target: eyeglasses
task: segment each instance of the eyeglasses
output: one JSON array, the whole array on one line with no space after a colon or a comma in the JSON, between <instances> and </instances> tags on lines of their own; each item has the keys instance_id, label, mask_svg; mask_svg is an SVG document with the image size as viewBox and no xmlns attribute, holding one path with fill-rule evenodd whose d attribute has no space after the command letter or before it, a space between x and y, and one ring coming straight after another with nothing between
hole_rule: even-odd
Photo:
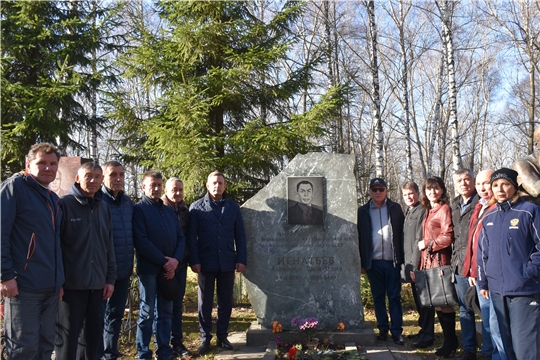
<instances>
[{"instance_id":1,"label":"eyeglasses","mask_svg":"<svg viewBox=\"0 0 540 360\"><path fill-rule=\"evenodd\" d=\"M386 188L378 187L376 188L371 188L370 190L373 192L383 192L387 189Z\"/></svg>"}]
</instances>

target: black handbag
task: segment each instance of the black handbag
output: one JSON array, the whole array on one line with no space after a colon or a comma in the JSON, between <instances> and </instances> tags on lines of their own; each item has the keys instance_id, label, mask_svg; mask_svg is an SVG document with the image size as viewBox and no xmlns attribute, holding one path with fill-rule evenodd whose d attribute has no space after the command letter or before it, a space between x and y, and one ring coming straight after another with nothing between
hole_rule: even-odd
<instances>
[{"instance_id":1,"label":"black handbag","mask_svg":"<svg viewBox=\"0 0 540 360\"><path fill-rule=\"evenodd\" d=\"M450 265L443 266L414 271L415 279L415 284L420 302L423 307L435 307L454 306L458 301L454 283L455 283L455 275ZM426 251L426 265L427 263L428 251ZM439 258L439 265L440 263L440 254L438 254Z\"/></svg>"}]
</instances>

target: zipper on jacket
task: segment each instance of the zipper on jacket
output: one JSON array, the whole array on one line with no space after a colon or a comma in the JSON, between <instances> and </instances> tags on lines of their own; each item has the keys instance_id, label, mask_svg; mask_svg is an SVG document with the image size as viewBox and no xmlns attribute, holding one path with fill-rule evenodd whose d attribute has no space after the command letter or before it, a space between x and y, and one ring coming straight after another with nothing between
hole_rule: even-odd
<instances>
[{"instance_id":1,"label":"zipper on jacket","mask_svg":"<svg viewBox=\"0 0 540 360\"><path fill-rule=\"evenodd\" d=\"M32 233L32 234L28 248L27 255L27 260L24 267L24 270L26 270L28 266L29 261L32 257L35 251L36 246L35 237L35 233Z\"/></svg>"}]
</instances>

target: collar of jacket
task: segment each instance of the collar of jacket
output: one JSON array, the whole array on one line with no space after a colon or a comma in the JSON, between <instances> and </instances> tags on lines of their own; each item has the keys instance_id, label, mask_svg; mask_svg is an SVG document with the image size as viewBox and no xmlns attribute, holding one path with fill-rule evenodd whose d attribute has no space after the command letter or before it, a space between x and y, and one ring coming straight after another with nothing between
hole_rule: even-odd
<instances>
[{"instance_id":1,"label":"collar of jacket","mask_svg":"<svg viewBox=\"0 0 540 360\"><path fill-rule=\"evenodd\" d=\"M37 181L34 177L26 171L22 170L20 173L23 179L24 180L31 186L40 192L44 194L51 192L50 188L45 187L39 183Z\"/></svg>"},{"instance_id":2,"label":"collar of jacket","mask_svg":"<svg viewBox=\"0 0 540 360\"><path fill-rule=\"evenodd\" d=\"M92 197L88 197L82 194L79 183L74 183L67 195L71 195L75 197L82 205L87 205L91 202L98 203L102 200L103 194L102 190L100 189L95 193L93 199Z\"/></svg>"},{"instance_id":3,"label":"collar of jacket","mask_svg":"<svg viewBox=\"0 0 540 360\"><path fill-rule=\"evenodd\" d=\"M513 202L510 200L505 201L501 203L497 202L497 207L499 211L506 211L510 210L516 206L518 204L524 201L520 198L519 198L514 202Z\"/></svg>"},{"instance_id":4,"label":"collar of jacket","mask_svg":"<svg viewBox=\"0 0 540 360\"><path fill-rule=\"evenodd\" d=\"M212 202L217 203L222 202L224 203L227 199L227 198L224 192L221 199L217 201L213 200L210 196L208 192L205 196L205 201L208 202Z\"/></svg>"},{"instance_id":5,"label":"collar of jacket","mask_svg":"<svg viewBox=\"0 0 540 360\"><path fill-rule=\"evenodd\" d=\"M185 208L187 209L188 208L186 203L182 200L181 202L176 205L169 201L168 197L165 195L164 194L161 198L161 201L162 199L164 205L173 208L171 209L175 209L177 208L179 210Z\"/></svg>"},{"instance_id":6,"label":"collar of jacket","mask_svg":"<svg viewBox=\"0 0 540 360\"><path fill-rule=\"evenodd\" d=\"M452 202L454 205L455 206L460 206L461 208L462 200L462 195L460 194L453 199ZM475 199L473 198L478 197L479 197L477 193L476 188L473 193L469 199L467 203L472 204ZM468 210L470 208L467 208L467 212Z\"/></svg>"},{"instance_id":7,"label":"collar of jacket","mask_svg":"<svg viewBox=\"0 0 540 360\"><path fill-rule=\"evenodd\" d=\"M121 203L121 200L124 194L124 190L120 190L117 196L115 197L112 192L112 190L108 188L104 185L102 185L101 191L103 192L103 196L105 196L111 199L114 203L119 204Z\"/></svg>"},{"instance_id":8,"label":"collar of jacket","mask_svg":"<svg viewBox=\"0 0 540 360\"><path fill-rule=\"evenodd\" d=\"M143 195L143 197L141 200L141 202L148 205L152 205L157 207L161 207L165 204L163 204L163 200L160 198L157 199L159 200L155 200L145 195Z\"/></svg>"}]
</instances>

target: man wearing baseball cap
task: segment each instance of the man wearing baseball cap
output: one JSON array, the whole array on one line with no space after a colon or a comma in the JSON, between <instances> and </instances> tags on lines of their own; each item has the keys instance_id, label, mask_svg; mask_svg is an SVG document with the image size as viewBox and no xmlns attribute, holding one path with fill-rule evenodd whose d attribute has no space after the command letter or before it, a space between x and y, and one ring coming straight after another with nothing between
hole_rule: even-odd
<instances>
[{"instance_id":1,"label":"man wearing baseball cap","mask_svg":"<svg viewBox=\"0 0 540 360\"><path fill-rule=\"evenodd\" d=\"M403 345L402 330L401 282L400 269L404 257L403 252L403 231L404 215L400 205L387 198L387 186L385 180L381 178L375 178L370 181L370 187L369 191L371 198L367 203L359 208L357 222L362 273L367 273L373 298L379 333L376 339L384 341L388 339L389 330L393 340L396 344ZM386 304L386 298L388 296L391 322L389 326Z\"/></svg>"}]
</instances>

